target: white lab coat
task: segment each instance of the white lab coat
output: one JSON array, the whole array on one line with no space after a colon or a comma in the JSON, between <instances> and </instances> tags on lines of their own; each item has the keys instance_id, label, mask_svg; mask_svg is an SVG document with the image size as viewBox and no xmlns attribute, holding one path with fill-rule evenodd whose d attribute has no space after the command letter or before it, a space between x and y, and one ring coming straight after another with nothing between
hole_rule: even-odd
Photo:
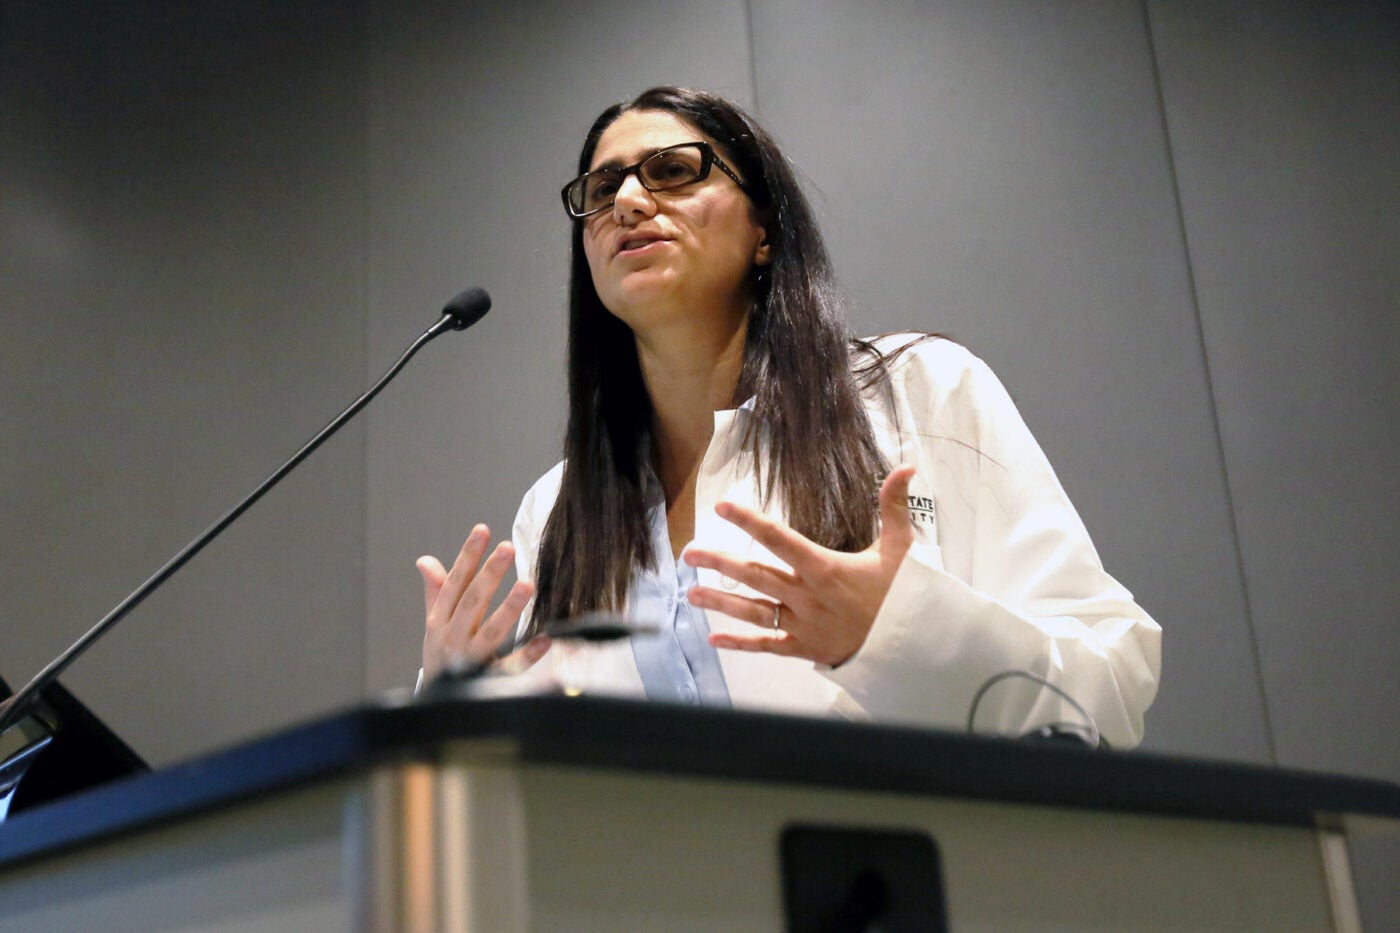
<instances>
[{"instance_id":1,"label":"white lab coat","mask_svg":"<svg viewBox=\"0 0 1400 933\"><path fill-rule=\"evenodd\" d=\"M1002 385L986 365L956 343L933 338L892 359L890 392L874 387L863 398L883 455L889 463L915 465L909 500L919 538L903 562L862 648L838 669L769 654L720 651L722 667L734 707L962 729L978 686L1002 671L1026 668L1068 692L1091 713L1105 738L1121 749L1141 741L1144 713L1155 695L1160 668L1160 628L1134 601L1130 593L1104 571L1082 522ZM696 542L750 559L786 566L746 534L714 514L714 505L725 499L759 509L753 459L741 451L742 419L755 417L750 411L716 411L714 436L699 469L696 505ZM596 645L557 642L526 677L596 694L644 697L643 683L627 642ZM1057 695L1026 679L1010 679L990 688L978 709L977 729L1017 734L1047 723L1081 720ZM519 577L532 580L539 539L558 490L563 464L543 476L525 496L513 527ZM759 595L714 571L699 569L700 583L746 595ZM707 618L714 632L752 631L751 625L711 611ZM784 508L777 495L762 511L781 518ZM907 334L881 340L887 350L907 344Z\"/></svg>"}]
</instances>

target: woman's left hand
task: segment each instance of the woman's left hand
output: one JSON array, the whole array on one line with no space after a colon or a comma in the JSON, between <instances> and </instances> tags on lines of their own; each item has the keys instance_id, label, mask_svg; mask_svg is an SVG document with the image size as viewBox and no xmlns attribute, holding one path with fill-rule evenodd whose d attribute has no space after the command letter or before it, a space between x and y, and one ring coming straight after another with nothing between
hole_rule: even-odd
<instances>
[{"instance_id":1,"label":"woman's left hand","mask_svg":"<svg viewBox=\"0 0 1400 933\"><path fill-rule=\"evenodd\" d=\"M914 467L904 466L891 472L882 485L879 500L881 531L872 546L858 553L839 552L819 546L784 524L751 509L723 501L715 508L718 515L739 527L792 568L790 572L753 561L740 560L728 554L695 547L686 549L684 559L694 567L712 569L765 595L772 600L745 597L702 586L693 587L687 596L693 605L747 621L768 631L752 635L711 634L708 641L716 648L766 652L804 658L834 667L851 658L863 644L897 571L915 536L906 501Z\"/></svg>"}]
</instances>

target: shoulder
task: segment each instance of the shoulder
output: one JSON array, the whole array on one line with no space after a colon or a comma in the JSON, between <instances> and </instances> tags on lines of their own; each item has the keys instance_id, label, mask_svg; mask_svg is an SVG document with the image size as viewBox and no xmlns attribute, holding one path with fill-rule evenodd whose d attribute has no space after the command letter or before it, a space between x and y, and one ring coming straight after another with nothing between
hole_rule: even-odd
<instances>
[{"instance_id":1,"label":"shoulder","mask_svg":"<svg viewBox=\"0 0 1400 933\"><path fill-rule=\"evenodd\" d=\"M881 357L884 372L883 379L858 376L868 413L879 413L897 433L952 439L999 462L1006 461L1005 448L1023 446L1028 432L1012 396L987 364L964 346L945 338L905 333L869 338L868 343ZM856 372L871 364L856 361Z\"/></svg>"},{"instance_id":2,"label":"shoulder","mask_svg":"<svg viewBox=\"0 0 1400 933\"><path fill-rule=\"evenodd\" d=\"M557 498L561 485L565 461L560 461L538 479L524 495L516 516L515 527L517 535L536 536L543 526Z\"/></svg>"},{"instance_id":3,"label":"shoulder","mask_svg":"<svg viewBox=\"0 0 1400 933\"><path fill-rule=\"evenodd\" d=\"M897 394L914 394L930 400L970 391L974 393L989 380L997 383L989 367L966 347L947 338L932 334L913 332L897 332L864 338L858 342L853 358L853 365L858 375L882 368L890 388ZM877 383L881 381L878 377L871 381Z\"/></svg>"}]
</instances>

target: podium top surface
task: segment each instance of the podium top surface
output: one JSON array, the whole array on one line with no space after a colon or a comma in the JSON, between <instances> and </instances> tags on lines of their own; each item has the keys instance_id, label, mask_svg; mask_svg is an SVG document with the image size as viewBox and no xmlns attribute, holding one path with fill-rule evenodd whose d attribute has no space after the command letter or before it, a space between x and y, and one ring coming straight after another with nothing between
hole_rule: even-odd
<instances>
[{"instance_id":1,"label":"podium top surface","mask_svg":"<svg viewBox=\"0 0 1400 933\"><path fill-rule=\"evenodd\" d=\"M283 789L402 761L436 761L448 754L469 756L474 743L498 762L503 755L520 762L885 792L1293 826L1338 826L1352 818L1377 818L1400 830L1400 783L1136 752L1095 751L1061 743L1032 743L927 730L588 697L539 696L490 700L444 700L360 706L260 739L151 773L128 778L16 816L0 827L0 866Z\"/></svg>"}]
</instances>

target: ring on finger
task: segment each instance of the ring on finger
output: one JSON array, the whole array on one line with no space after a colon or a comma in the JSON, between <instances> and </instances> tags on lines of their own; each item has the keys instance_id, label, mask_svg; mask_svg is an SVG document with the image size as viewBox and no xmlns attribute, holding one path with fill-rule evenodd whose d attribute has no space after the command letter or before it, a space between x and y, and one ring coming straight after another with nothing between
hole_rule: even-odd
<instances>
[{"instance_id":1,"label":"ring on finger","mask_svg":"<svg viewBox=\"0 0 1400 933\"><path fill-rule=\"evenodd\" d=\"M780 629L780 621L782 608L783 608L781 603L774 603L774 612L772 622L772 628L776 631Z\"/></svg>"}]
</instances>

